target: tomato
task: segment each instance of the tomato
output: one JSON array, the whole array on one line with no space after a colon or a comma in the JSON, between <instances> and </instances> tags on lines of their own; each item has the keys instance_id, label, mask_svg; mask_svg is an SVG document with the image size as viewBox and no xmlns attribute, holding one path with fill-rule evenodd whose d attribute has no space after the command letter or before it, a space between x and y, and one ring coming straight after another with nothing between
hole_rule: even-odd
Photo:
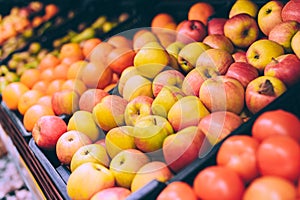
<instances>
[{"instance_id":1,"label":"tomato","mask_svg":"<svg viewBox=\"0 0 300 200\"><path fill-rule=\"evenodd\" d=\"M232 169L239 174L246 184L258 176L258 170L257 166L256 153L259 143L256 139L250 136L244 135L236 135L230 137L224 141L219 150L217 156L216 160L218 165L225 166Z\"/></svg>"},{"instance_id":2,"label":"tomato","mask_svg":"<svg viewBox=\"0 0 300 200\"><path fill-rule=\"evenodd\" d=\"M229 168L221 166L211 166L204 169L198 173L194 180L193 188L197 196L202 200L213 199L232 200L241 199L244 191L244 185L242 180L237 173Z\"/></svg>"},{"instance_id":3,"label":"tomato","mask_svg":"<svg viewBox=\"0 0 300 200\"><path fill-rule=\"evenodd\" d=\"M259 146L257 152L257 160L259 169L262 175L274 175L289 179L289 180L294 181L298 180L300 173L300 146L295 140L290 137L278 135L276 136L271 136L263 140Z\"/></svg>"},{"instance_id":4,"label":"tomato","mask_svg":"<svg viewBox=\"0 0 300 200\"><path fill-rule=\"evenodd\" d=\"M184 182L178 181L174 181L176 182L171 182L159 195L157 198L157 200L197 200L197 197L192 187L186 183Z\"/></svg>"},{"instance_id":5,"label":"tomato","mask_svg":"<svg viewBox=\"0 0 300 200\"><path fill-rule=\"evenodd\" d=\"M300 143L300 122L296 115L293 114L287 111L280 109L278 110L268 111L260 115L255 121L252 128L252 135L260 141L261 141L265 138L271 135L286 135L290 136L295 139Z\"/></svg>"},{"instance_id":6,"label":"tomato","mask_svg":"<svg viewBox=\"0 0 300 200\"><path fill-rule=\"evenodd\" d=\"M291 182L283 178L278 177L274 176L263 176L256 179L249 185L244 194L243 199L244 200L269 200L273 199L280 200L295 200L296 198L297 193L296 188Z\"/></svg>"}]
</instances>

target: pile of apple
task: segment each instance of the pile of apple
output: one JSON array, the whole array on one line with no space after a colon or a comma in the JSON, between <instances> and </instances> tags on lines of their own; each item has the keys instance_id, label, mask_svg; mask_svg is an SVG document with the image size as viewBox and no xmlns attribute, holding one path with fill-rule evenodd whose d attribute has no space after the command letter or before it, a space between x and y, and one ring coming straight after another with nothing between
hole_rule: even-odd
<instances>
[{"instance_id":1,"label":"pile of apple","mask_svg":"<svg viewBox=\"0 0 300 200\"><path fill-rule=\"evenodd\" d=\"M290 1L285 4L278 1L269 1L260 8L251 0L239 0L232 6L228 18L215 18L205 22L194 19L188 19L180 23L174 28L166 28L152 27L132 30L92 45L93 50L83 54L79 61L82 66L76 77L77 81L73 91L67 90L55 92L52 97L52 108L56 116L44 116L39 118L32 131L33 139L40 148L55 151L59 161L72 171L67 184L68 195L73 199L104 199L103 196L114 195L120 199L141 188L154 179L164 182L183 169L200 156L205 156L213 146L229 134L246 120L271 102L300 80L299 40L300 4L296 1ZM70 119L67 123L59 116L65 114L70 115ZM114 88L109 94L107 88ZM117 84L112 80L119 80ZM70 48L70 54L74 51Z\"/></svg>"}]
</instances>

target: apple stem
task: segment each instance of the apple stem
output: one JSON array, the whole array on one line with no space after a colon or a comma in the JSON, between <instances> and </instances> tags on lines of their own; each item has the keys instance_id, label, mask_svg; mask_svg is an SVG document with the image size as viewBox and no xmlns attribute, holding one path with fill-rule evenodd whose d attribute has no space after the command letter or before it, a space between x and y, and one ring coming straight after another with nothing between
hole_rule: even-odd
<instances>
[{"instance_id":1,"label":"apple stem","mask_svg":"<svg viewBox=\"0 0 300 200\"><path fill-rule=\"evenodd\" d=\"M154 125L158 125L157 124L156 118L153 118Z\"/></svg>"},{"instance_id":2,"label":"apple stem","mask_svg":"<svg viewBox=\"0 0 300 200\"><path fill-rule=\"evenodd\" d=\"M263 81L263 83L259 85L259 89L258 93L261 94L270 96L274 96L275 95L274 88L270 80L268 79L266 79L264 83Z\"/></svg>"},{"instance_id":3,"label":"apple stem","mask_svg":"<svg viewBox=\"0 0 300 200\"><path fill-rule=\"evenodd\" d=\"M272 61L273 61L277 64L280 62L277 60L273 57L272 57Z\"/></svg>"}]
</instances>

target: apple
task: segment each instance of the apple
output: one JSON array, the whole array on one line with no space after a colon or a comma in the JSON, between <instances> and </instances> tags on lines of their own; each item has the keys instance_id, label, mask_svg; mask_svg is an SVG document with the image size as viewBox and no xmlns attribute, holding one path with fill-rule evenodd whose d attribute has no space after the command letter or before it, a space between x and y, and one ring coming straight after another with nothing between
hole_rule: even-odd
<instances>
[{"instance_id":1,"label":"apple","mask_svg":"<svg viewBox=\"0 0 300 200\"><path fill-rule=\"evenodd\" d=\"M119 94L122 96L123 96L123 91L125 84L129 78L135 75L139 75L138 71L137 70L134 66L129 66L131 67L128 67L124 70L120 76L117 87L118 89Z\"/></svg>"},{"instance_id":2,"label":"apple","mask_svg":"<svg viewBox=\"0 0 300 200\"><path fill-rule=\"evenodd\" d=\"M172 178L173 176L172 172L170 170L166 164L166 163L159 161L152 161L148 163L147 163L140 168L137 172L132 181L131 187L131 191L134 192L138 191L138 190L146 185L153 180L156 180L161 182L165 182Z\"/></svg>"},{"instance_id":3,"label":"apple","mask_svg":"<svg viewBox=\"0 0 300 200\"><path fill-rule=\"evenodd\" d=\"M137 121L134 127L134 131L133 134L134 138L134 142L137 148L142 151L145 152L154 152L159 151L162 147L163 142L166 137L174 132L172 127L168 120L165 118L160 116L154 115L149 115L141 118Z\"/></svg>"},{"instance_id":4,"label":"apple","mask_svg":"<svg viewBox=\"0 0 300 200\"><path fill-rule=\"evenodd\" d=\"M151 161L150 160L146 154L136 149L127 149L120 152L111 160L109 169L113 174L115 178L116 182L116 185L129 189L131 188L131 185L132 181L136 174L139 169L147 163Z\"/></svg>"},{"instance_id":5,"label":"apple","mask_svg":"<svg viewBox=\"0 0 300 200\"><path fill-rule=\"evenodd\" d=\"M125 124L124 113L128 102L126 100L119 96L115 95L109 95L102 98L101 102L96 105L93 109L92 113L96 122L104 131L108 131L112 128L123 125Z\"/></svg>"},{"instance_id":6,"label":"apple","mask_svg":"<svg viewBox=\"0 0 300 200\"><path fill-rule=\"evenodd\" d=\"M67 132L67 126L64 120L61 118L57 116L43 116L38 119L33 128L32 132L32 136L36 144L41 148L47 150L51 150L55 149L57 141L60 137L60 136L66 132Z\"/></svg>"},{"instance_id":7,"label":"apple","mask_svg":"<svg viewBox=\"0 0 300 200\"><path fill-rule=\"evenodd\" d=\"M179 52L178 57L178 62L183 72L187 73L196 67L196 62L199 56L204 52L209 49L210 49L210 47L202 42L191 42L183 47Z\"/></svg>"},{"instance_id":8,"label":"apple","mask_svg":"<svg viewBox=\"0 0 300 200\"><path fill-rule=\"evenodd\" d=\"M204 81L205 80L209 78L214 77L219 75L219 72L213 68L209 67L199 67L192 69L185 77L182 84L182 91L183 91L185 95L189 95L198 96L199 94L199 90L201 86Z\"/></svg>"},{"instance_id":9,"label":"apple","mask_svg":"<svg viewBox=\"0 0 300 200\"><path fill-rule=\"evenodd\" d=\"M203 43L204 43L211 47L212 48L217 49L221 49L225 50L229 53L232 54L234 50L234 47L232 43L226 36L218 34L210 34L203 39Z\"/></svg>"},{"instance_id":10,"label":"apple","mask_svg":"<svg viewBox=\"0 0 300 200\"><path fill-rule=\"evenodd\" d=\"M93 88L89 88L91 89L88 89L84 92L81 95L79 99L79 109L85 111L92 112L93 109L96 104L100 102L102 98L109 95L109 93L101 89Z\"/></svg>"},{"instance_id":11,"label":"apple","mask_svg":"<svg viewBox=\"0 0 300 200\"><path fill-rule=\"evenodd\" d=\"M289 53L292 52L291 43L292 38L296 33L296 32L300 30L300 25L298 22L294 21L284 21L286 22L282 22L276 25L269 33L268 39L276 42L284 47L285 51Z\"/></svg>"},{"instance_id":12,"label":"apple","mask_svg":"<svg viewBox=\"0 0 300 200\"><path fill-rule=\"evenodd\" d=\"M209 114L209 112L205 106L203 104L198 97L194 96L185 96L178 100L169 110L167 119L171 124L175 132L179 131L180 130L189 126L196 126L203 117Z\"/></svg>"},{"instance_id":13,"label":"apple","mask_svg":"<svg viewBox=\"0 0 300 200\"><path fill-rule=\"evenodd\" d=\"M173 105L176 102L185 95L182 90L177 87L170 85L165 85L160 91L154 100L151 106L152 114L161 116L165 118L167 118L168 113L170 109Z\"/></svg>"},{"instance_id":14,"label":"apple","mask_svg":"<svg viewBox=\"0 0 300 200\"><path fill-rule=\"evenodd\" d=\"M165 138L163 145L163 152L164 158L169 168L173 171L177 173L196 159L198 158L199 152L203 142L205 138L205 136L201 130L196 126L189 126L179 131L175 134L172 134Z\"/></svg>"},{"instance_id":15,"label":"apple","mask_svg":"<svg viewBox=\"0 0 300 200\"><path fill-rule=\"evenodd\" d=\"M164 86L175 86L179 88L181 88L184 77L184 75L180 72L176 70L172 69L168 70L166 70L159 73L153 80L152 85L152 90L155 98Z\"/></svg>"},{"instance_id":16,"label":"apple","mask_svg":"<svg viewBox=\"0 0 300 200\"><path fill-rule=\"evenodd\" d=\"M70 168L72 173L73 172L81 165L88 162L91 162L100 164L106 167L108 167L110 162L110 159L107 153L105 148L102 145L98 144L88 144L81 147L74 153L70 163Z\"/></svg>"},{"instance_id":17,"label":"apple","mask_svg":"<svg viewBox=\"0 0 300 200\"><path fill-rule=\"evenodd\" d=\"M254 1L250 0L236 0L234 4L232 5L230 10L229 13L229 18L231 18L236 15L241 14L247 14L254 18L256 18L258 10L258 6Z\"/></svg>"},{"instance_id":18,"label":"apple","mask_svg":"<svg viewBox=\"0 0 300 200\"><path fill-rule=\"evenodd\" d=\"M249 47L253 42L257 40L259 33L259 29L256 21L254 18L247 14L238 14L227 20L224 26L224 35L231 40L231 41L236 47L245 48Z\"/></svg>"},{"instance_id":19,"label":"apple","mask_svg":"<svg viewBox=\"0 0 300 200\"><path fill-rule=\"evenodd\" d=\"M101 138L103 139L100 139L94 142L94 144L99 144L103 146L105 148L106 148L105 143L105 138Z\"/></svg>"},{"instance_id":20,"label":"apple","mask_svg":"<svg viewBox=\"0 0 300 200\"><path fill-rule=\"evenodd\" d=\"M152 27L152 32L154 32L158 39L161 45L165 48L176 41L177 33L175 30L176 25L177 24L173 23L174 24L174 28L156 27Z\"/></svg>"},{"instance_id":21,"label":"apple","mask_svg":"<svg viewBox=\"0 0 300 200\"><path fill-rule=\"evenodd\" d=\"M207 50L199 56L196 62L196 67L203 67L208 68L208 67L212 68L218 72L219 74L224 75L227 71L229 67L234 61L230 53L229 54L226 50L220 49L209 49Z\"/></svg>"},{"instance_id":22,"label":"apple","mask_svg":"<svg viewBox=\"0 0 300 200\"><path fill-rule=\"evenodd\" d=\"M210 112L223 111L230 111L235 113L240 114L244 107L244 95L245 93L243 85L237 80L226 76L217 76L204 81L199 91L199 97L201 101Z\"/></svg>"},{"instance_id":23,"label":"apple","mask_svg":"<svg viewBox=\"0 0 300 200\"><path fill-rule=\"evenodd\" d=\"M98 192L104 189L113 187L115 184L115 179L112 172L101 164L88 162L83 164L70 174L66 187L67 191L67 193L71 199L89 199Z\"/></svg>"},{"instance_id":24,"label":"apple","mask_svg":"<svg viewBox=\"0 0 300 200\"><path fill-rule=\"evenodd\" d=\"M154 33L147 29L137 29L137 30L133 37L133 49L137 52L146 44L150 42L159 42L158 38L157 37Z\"/></svg>"},{"instance_id":25,"label":"apple","mask_svg":"<svg viewBox=\"0 0 300 200\"><path fill-rule=\"evenodd\" d=\"M104 189L98 192L92 196L91 200L114 200L112 199L119 200L126 200L126 199L131 193L131 191L129 189L121 187L113 187L105 189Z\"/></svg>"},{"instance_id":26,"label":"apple","mask_svg":"<svg viewBox=\"0 0 300 200\"><path fill-rule=\"evenodd\" d=\"M258 77L258 70L250 64L246 62L233 62L229 67L225 76L237 79L243 86L245 88L246 88L249 82Z\"/></svg>"},{"instance_id":27,"label":"apple","mask_svg":"<svg viewBox=\"0 0 300 200\"><path fill-rule=\"evenodd\" d=\"M120 127L116 127L108 131L105 138L105 144L106 150L111 159L121 151L125 149L132 149L136 148L134 141L133 132L133 127L131 126L118 126Z\"/></svg>"},{"instance_id":28,"label":"apple","mask_svg":"<svg viewBox=\"0 0 300 200\"><path fill-rule=\"evenodd\" d=\"M297 31L297 32L293 37L291 41L291 46L293 51L297 56L300 60L300 48L298 44L300 43L300 31Z\"/></svg>"},{"instance_id":29,"label":"apple","mask_svg":"<svg viewBox=\"0 0 300 200\"><path fill-rule=\"evenodd\" d=\"M264 75L271 76L273 76L279 79L288 87L289 87L299 82L300 78L300 61L296 55L294 54L285 54L273 59L265 68L264 73Z\"/></svg>"},{"instance_id":30,"label":"apple","mask_svg":"<svg viewBox=\"0 0 300 200\"><path fill-rule=\"evenodd\" d=\"M71 90L60 90L62 91L55 92L52 96L51 102L53 111L54 111L55 115L64 115L62 114L70 115L72 114L79 109L79 100L80 96L75 91Z\"/></svg>"},{"instance_id":31,"label":"apple","mask_svg":"<svg viewBox=\"0 0 300 200\"><path fill-rule=\"evenodd\" d=\"M123 35L117 34L119 35L116 35L109 37L107 41L106 42L110 44L116 48L123 47L132 48L133 46L132 41Z\"/></svg>"},{"instance_id":32,"label":"apple","mask_svg":"<svg viewBox=\"0 0 300 200\"><path fill-rule=\"evenodd\" d=\"M202 41L207 34L206 26L201 21L197 20L184 20L181 25L179 29L177 31L177 36L176 41L179 41L185 43L183 44L187 44L193 42L197 42Z\"/></svg>"},{"instance_id":33,"label":"apple","mask_svg":"<svg viewBox=\"0 0 300 200\"><path fill-rule=\"evenodd\" d=\"M272 61L272 59L284 54L284 49L281 45L276 42L266 39L262 39L255 41L248 49L246 53L247 60L249 64L250 64L259 70L261 74L264 70L265 66Z\"/></svg>"},{"instance_id":34,"label":"apple","mask_svg":"<svg viewBox=\"0 0 300 200\"><path fill-rule=\"evenodd\" d=\"M254 114L256 113L266 106L286 91L286 87L284 83L279 79L275 77L269 76L260 76L249 83L246 89L245 95L245 99L246 105L249 111Z\"/></svg>"},{"instance_id":35,"label":"apple","mask_svg":"<svg viewBox=\"0 0 300 200\"><path fill-rule=\"evenodd\" d=\"M91 112L81 110L77 110L79 111L74 112L68 122L67 129L68 131L72 130L76 130L81 132L85 134L94 142L100 138L101 134L104 135L104 133L100 130L95 121Z\"/></svg>"},{"instance_id":36,"label":"apple","mask_svg":"<svg viewBox=\"0 0 300 200\"><path fill-rule=\"evenodd\" d=\"M123 98L127 100L127 101L131 101L132 100L138 96L147 96L151 98L153 98L152 85L152 81L151 81L143 76L141 75L135 75L131 77L130 77L126 82L123 89Z\"/></svg>"},{"instance_id":37,"label":"apple","mask_svg":"<svg viewBox=\"0 0 300 200\"><path fill-rule=\"evenodd\" d=\"M136 122L139 118L145 116L150 115L152 114L151 107L153 100L153 98L146 96L141 95L136 97L130 101L128 103L125 109L125 111L124 116L126 125L130 126L134 126Z\"/></svg>"},{"instance_id":38,"label":"apple","mask_svg":"<svg viewBox=\"0 0 300 200\"><path fill-rule=\"evenodd\" d=\"M217 111L211 113L202 119L199 124L198 127L205 135L208 140L212 146L213 146L222 140L243 123L242 118L238 115L232 112L226 111Z\"/></svg>"},{"instance_id":39,"label":"apple","mask_svg":"<svg viewBox=\"0 0 300 200\"><path fill-rule=\"evenodd\" d=\"M223 35L224 35L224 26L227 20L227 18L213 18L209 20L207 26L208 35L216 34Z\"/></svg>"},{"instance_id":40,"label":"apple","mask_svg":"<svg viewBox=\"0 0 300 200\"><path fill-rule=\"evenodd\" d=\"M66 132L62 135L60 137L57 141L56 146L56 153L57 157L62 164L69 165L74 154L79 148L83 146L88 144L92 144L92 142L90 138L86 135L85 134L78 131L71 130Z\"/></svg>"},{"instance_id":41,"label":"apple","mask_svg":"<svg viewBox=\"0 0 300 200\"><path fill-rule=\"evenodd\" d=\"M232 54L232 56L234 60L234 62L247 62L246 51L240 50L236 51L236 52Z\"/></svg>"},{"instance_id":42,"label":"apple","mask_svg":"<svg viewBox=\"0 0 300 200\"><path fill-rule=\"evenodd\" d=\"M297 0L290 0L292 1L288 1L284 6L281 12L281 16L283 21L287 21L291 20L296 21L299 23L300 23L300 10L299 12L300 2Z\"/></svg>"},{"instance_id":43,"label":"apple","mask_svg":"<svg viewBox=\"0 0 300 200\"><path fill-rule=\"evenodd\" d=\"M108 55L107 59L108 67L109 67L113 70L112 71L120 75L126 68L133 65L133 61L136 54L134 50L132 48L126 47L120 47L112 50Z\"/></svg>"},{"instance_id":44,"label":"apple","mask_svg":"<svg viewBox=\"0 0 300 200\"><path fill-rule=\"evenodd\" d=\"M97 66L101 65L106 66L107 66L107 58L109 54L115 47L109 43L105 41L103 41L100 43L95 47L93 49L89 55L88 59L89 57L90 62Z\"/></svg>"},{"instance_id":45,"label":"apple","mask_svg":"<svg viewBox=\"0 0 300 200\"><path fill-rule=\"evenodd\" d=\"M268 36L270 31L278 24L282 22L281 13L284 3L280 1L274 0L272 0L266 3L259 9L257 19L260 30L267 36Z\"/></svg>"}]
</instances>

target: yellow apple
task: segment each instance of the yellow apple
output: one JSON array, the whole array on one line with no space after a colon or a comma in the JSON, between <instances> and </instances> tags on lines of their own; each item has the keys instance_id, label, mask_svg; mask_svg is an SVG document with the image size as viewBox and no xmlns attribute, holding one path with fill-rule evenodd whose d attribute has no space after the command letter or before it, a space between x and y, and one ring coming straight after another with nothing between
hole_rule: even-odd
<instances>
[{"instance_id":1,"label":"yellow apple","mask_svg":"<svg viewBox=\"0 0 300 200\"><path fill-rule=\"evenodd\" d=\"M104 134L101 130L97 125L95 121L91 112L79 110L75 112L69 120L67 127L67 128L68 131L72 130L76 130L85 134L94 142L100 138L101 134L104 135Z\"/></svg>"},{"instance_id":2,"label":"yellow apple","mask_svg":"<svg viewBox=\"0 0 300 200\"><path fill-rule=\"evenodd\" d=\"M135 75L131 77L130 77L125 84L123 90L123 98L127 100L127 101L131 101L132 100L138 96L142 96L140 95L151 97L151 98L153 97L152 86L152 82L146 78L140 75Z\"/></svg>"},{"instance_id":3,"label":"yellow apple","mask_svg":"<svg viewBox=\"0 0 300 200\"><path fill-rule=\"evenodd\" d=\"M115 180L112 172L102 165L100 164L88 162L88 163L83 164L80 166L74 171L73 171L69 177L66 188L67 188L67 192L70 198L74 200L90 199L90 198L98 192L104 189L113 187L115 184Z\"/></svg>"},{"instance_id":4,"label":"yellow apple","mask_svg":"<svg viewBox=\"0 0 300 200\"><path fill-rule=\"evenodd\" d=\"M300 59L300 46L299 48L300 40L300 31L298 31L293 37L291 43L291 45L292 49L299 59Z\"/></svg>"},{"instance_id":5,"label":"yellow apple","mask_svg":"<svg viewBox=\"0 0 300 200\"><path fill-rule=\"evenodd\" d=\"M107 167L109 166L110 160L105 148L102 145L98 144L89 144L81 147L75 152L71 160L70 167L70 168L72 172L78 167L83 164L88 162L97 163Z\"/></svg>"},{"instance_id":6,"label":"yellow apple","mask_svg":"<svg viewBox=\"0 0 300 200\"><path fill-rule=\"evenodd\" d=\"M239 14L243 13L248 14L253 17L256 18L258 10L258 6L257 5L254 1L250 0L237 0L233 5L230 10L229 13L229 18L230 18L238 14Z\"/></svg>"},{"instance_id":7,"label":"yellow apple","mask_svg":"<svg viewBox=\"0 0 300 200\"><path fill-rule=\"evenodd\" d=\"M110 158L114 158L114 156L118 154L121 151L125 149L132 149L136 148L134 141L133 132L133 127L131 126L119 126L121 127L116 127L107 132L105 139L105 144L108 155L109 153Z\"/></svg>"},{"instance_id":8,"label":"yellow apple","mask_svg":"<svg viewBox=\"0 0 300 200\"><path fill-rule=\"evenodd\" d=\"M119 79L118 84L118 91L121 96L123 96L123 89L125 84L129 78L135 75L139 75L139 73L136 68L137 67L131 66L127 68L126 68L122 73Z\"/></svg>"}]
</instances>

